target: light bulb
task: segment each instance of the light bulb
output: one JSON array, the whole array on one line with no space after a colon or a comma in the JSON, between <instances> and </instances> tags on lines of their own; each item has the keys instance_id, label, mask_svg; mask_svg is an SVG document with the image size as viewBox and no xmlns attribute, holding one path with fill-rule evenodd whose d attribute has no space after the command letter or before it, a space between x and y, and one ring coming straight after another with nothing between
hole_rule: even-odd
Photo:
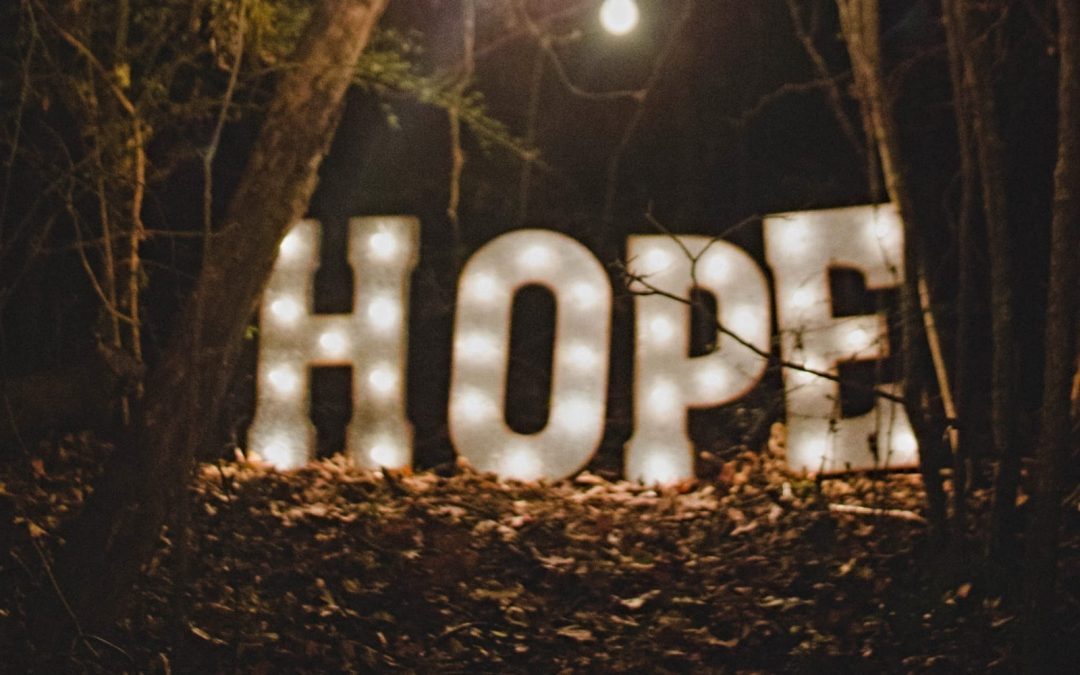
<instances>
[{"instance_id":1,"label":"light bulb","mask_svg":"<svg viewBox=\"0 0 1080 675\"><path fill-rule=\"evenodd\" d=\"M677 481L680 477L677 468L672 460L662 450L655 450L643 463L641 481L647 485L662 484L669 484Z\"/></svg>"},{"instance_id":2,"label":"light bulb","mask_svg":"<svg viewBox=\"0 0 1080 675\"><path fill-rule=\"evenodd\" d=\"M806 288L801 288L792 293L790 302L792 306L799 309L805 309L810 307L814 301L814 293L810 290Z\"/></svg>"},{"instance_id":3,"label":"light bulb","mask_svg":"<svg viewBox=\"0 0 1080 675\"><path fill-rule=\"evenodd\" d=\"M671 339L674 334L675 329L671 321L664 317L655 317L649 323L649 331L651 336L656 340L660 342L666 342Z\"/></svg>"},{"instance_id":4,"label":"light bulb","mask_svg":"<svg viewBox=\"0 0 1080 675\"><path fill-rule=\"evenodd\" d=\"M582 309L588 309L594 307L599 301L601 296L600 291L593 285L585 282L581 282L574 285L571 290L571 294L573 298Z\"/></svg>"},{"instance_id":5,"label":"light bulb","mask_svg":"<svg viewBox=\"0 0 1080 675\"><path fill-rule=\"evenodd\" d=\"M469 422L476 423L492 417L495 413L494 402L487 396L478 390L470 390L457 397L453 403L459 414Z\"/></svg>"},{"instance_id":6,"label":"light bulb","mask_svg":"<svg viewBox=\"0 0 1080 675\"><path fill-rule=\"evenodd\" d=\"M643 268L638 272L643 276L649 276L664 271L670 264L670 257L668 253L658 248L650 249L642 258Z\"/></svg>"},{"instance_id":7,"label":"light bulb","mask_svg":"<svg viewBox=\"0 0 1080 675\"><path fill-rule=\"evenodd\" d=\"M539 459L529 448L519 447L510 450L503 458L503 474L512 479L527 480L534 480L541 475L542 469Z\"/></svg>"},{"instance_id":8,"label":"light bulb","mask_svg":"<svg viewBox=\"0 0 1080 675\"><path fill-rule=\"evenodd\" d=\"M338 331L327 331L320 335L319 340L319 347L328 355L334 357L340 357L347 351L348 343L346 336L342 333Z\"/></svg>"},{"instance_id":9,"label":"light bulb","mask_svg":"<svg viewBox=\"0 0 1080 675\"><path fill-rule=\"evenodd\" d=\"M599 358L595 350L585 344L577 343L568 347L568 359L578 370L589 370L596 366L599 362Z\"/></svg>"},{"instance_id":10,"label":"light bulb","mask_svg":"<svg viewBox=\"0 0 1080 675\"><path fill-rule=\"evenodd\" d=\"M287 366L278 366L269 371L267 378L271 385L278 394L285 395L290 395L296 392L299 387L299 375L291 368Z\"/></svg>"},{"instance_id":11,"label":"light bulb","mask_svg":"<svg viewBox=\"0 0 1080 675\"><path fill-rule=\"evenodd\" d=\"M270 306L271 313L284 324L292 324L298 319L302 311L300 303L296 300L290 297L275 299Z\"/></svg>"},{"instance_id":12,"label":"light bulb","mask_svg":"<svg viewBox=\"0 0 1080 675\"><path fill-rule=\"evenodd\" d=\"M396 445L391 442L386 441L375 444L370 450L368 454L374 464L380 467L395 468L401 463L400 454Z\"/></svg>"},{"instance_id":13,"label":"light bulb","mask_svg":"<svg viewBox=\"0 0 1080 675\"><path fill-rule=\"evenodd\" d=\"M393 256L398 248L398 243L396 238L392 233L384 231L374 233L370 238L368 242L371 253L377 258L385 260Z\"/></svg>"},{"instance_id":14,"label":"light bulb","mask_svg":"<svg viewBox=\"0 0 1080 675\"><path fill-rule=\"evenodd\" d=\"M524 250L520 256L519 261L522 265L528 268L537 269L543 268L549 265L552 255L550 250L545 246L536 244L531 246Z\"/></svg>"},{"instance_id":15,"label":"light bulb","mask_svg":"<svg viewBox=\"0 0 1080 675\"><path fill-rule=\"evenodd\" d=\"M709 257L704 260L703 270L705 280L714 284L718 284L724 281L728 275L729 269L728 261L724 258L720 256L715 255Z\"/></svg>"},{"instance_id":16,"label":"light bulb","mask_svg":"<svg viewBox=\"0 0 1080 675\"><path fill-rule=\"evenodd\" d=\"M393 370L388 366L384 364L376 367L370 372L367 379L369 384L374 391L381 394L388 394L394 391L397 385L397 377Z\"/></svg>"},{"instance_id":17,"label":"light bulb","mask_svg":"<svg viewBox=\"0 0 1080 675\"><path fill-rule=\"evenodd\" d=\"M296 231L292 231L284 237L279 246L279 254L283 259L290 260L295 259L302 251L304 247L304 243L302 235Z\"/></svg>"},{"instance_id":18,"label":"light bulb","mask_svg":"<svg viewBox=\"0 0 1080 675\"><path fill-rule=\"evenodd\" d=\"M386 329L394 326L400 318L400 308L399 304L389 297L381 297L373 300L369 305L367 311L368 317L373 324L377 327Z\"/></svg>"},{"instance_id":19,"label":"light bulb","mask_svg":"<svg viewBox=\"0 0 1080 675\"><path fill-rule=\"evenodd\" d=\"M614 35L625 35L635 28L639 20L639 10L634 0L605 0L600 9L600 21L605 30Z\"/></svg>"},{"instance_id":20,"label":"light bulb","mask_svg":"<svg viewBox=\"0 0 1080 675\"><path fill-rule=\"evenodd\" d=\"M256 450L261 457L268 463L276 468L281 469L288 468L296 465L294 454L291 450L292 445L288 437L283 434L278 434L271 438L263 447Z\"/></svg>"},{"instance_id":21,"label":"light bulb","mask_svg":"<svg viewBox=\"0 0 1080 675\"><path fill-rule=\"evenodd\" d=\"M487 334L474 333L460 337L456 345L462 356L468 360L477 361L489 361L495 358L499 351L494 337Z\"/></svg>"},{"instance_id":22,"label":"light bulb","mask_svg":"<svg viewBox=\"0 0 1080 675\"><path fill-rule=\"evenodd\" d=\"M846 341L850 349L859 350L864 349L870 344L870 335L863 328L856 328L847 333Z\"/></svg>"},{"instance_id":23,"label":"light bulb","mask_svg":"<svg viewBox=\"0 0 1080 675\"><path fill-rule=\"evenodd\" d=\"M484 273L479 274L471 275L466 283L467 289L467 293L473 298L484 301L488 301L493 300L499 284L493 275Z\"/></svg>"}]
</instances>

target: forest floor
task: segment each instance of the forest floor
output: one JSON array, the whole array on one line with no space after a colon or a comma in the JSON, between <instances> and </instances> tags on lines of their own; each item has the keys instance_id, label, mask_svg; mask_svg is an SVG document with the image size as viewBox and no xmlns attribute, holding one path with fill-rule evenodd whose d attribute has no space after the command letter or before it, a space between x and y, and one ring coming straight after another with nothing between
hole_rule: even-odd
<instances>
[{"instance_id":1,"label":"forest floor","mask_svg":"<svg viewBox=\"0 0 1080 675\"><path fill-rule=\"evenodd\" d=\"M76 639L67 655L37 652L22 619L41 593L57 594L48 563L59 525L77 511L100 459L97 445L70 437L7 465L0 473L0 534L7 543L0 567L0 669L13 672L288 673L367 672L469 673L726 672L1010 672L1016 669L1016 604L994 593L971 568L930 553L918 476L907 474L814 481L785 473L778 458L745 451L706 459L710 478L658 490L589 473L554 484L504 482L457 467L410 475L362 471L333 458L284 474L253 461L202 465L191 491L191 541L186 557L172 532L164 533L159 555L146 571L130 618L109 635ZM1076 664L1080 647L1080 517L1071 503L1062 566L1060 664Z\"/></svg>"}]
</instances>

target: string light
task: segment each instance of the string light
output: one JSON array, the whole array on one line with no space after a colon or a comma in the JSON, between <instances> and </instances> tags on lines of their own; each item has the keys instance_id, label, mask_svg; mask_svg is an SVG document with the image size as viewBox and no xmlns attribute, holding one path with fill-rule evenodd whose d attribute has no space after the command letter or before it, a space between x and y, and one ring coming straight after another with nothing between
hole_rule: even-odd
<instances>
[{"instance_id":1,"label":"string light","mask_svg":"<svg viewBox=\"0 0 1080 675\"><path fill-rule=\"evenodd\" d=\"M601 6L599 15L602 26L611 34L619 36L627 34L637 26L640 16L639 10L634 0L606 0Z\"/></svg>"}]
</instances>

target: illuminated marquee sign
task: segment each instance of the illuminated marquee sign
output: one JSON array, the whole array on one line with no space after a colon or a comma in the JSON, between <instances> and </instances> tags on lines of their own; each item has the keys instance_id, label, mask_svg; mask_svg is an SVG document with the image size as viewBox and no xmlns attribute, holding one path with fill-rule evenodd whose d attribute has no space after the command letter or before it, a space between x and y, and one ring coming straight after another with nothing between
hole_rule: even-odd
<instances>
[{"instance_id":1,"label":"illuminated marquee sign","mask_svg":"<svg viewBox=\"0 0 1080 675\"><path fill-rule=\"evenodd\" d=\"M450 438L459 453L478 469L518 479L565 478L584 467L599 447L605 427L612 299L612 284L598 258L568 235L542 230L520 230L501 235L477 251L463 268L458 286L448 418ZM360 466L402 468L411 464L411 428L404 414L409 282L419 245L417 220L403 217L368 217L350 221L348 255L357 282L351 314L314 314L312 289L321 231L314 221L300 221L285 238L261 306L256 415L249 433L249 448L282 469L302 465L314 454L315 432L309 418L309 368L322 365L352 366L354 412L346 434L346 452ZM669 483L694 476L694 449L686 428L687 410L732 403L754 387L764 372L770 347L770 298L767 280L755 260L731 243L700 236L629 236L628 256L635 301L634 431L625 448L627 477L649 483ZM782 360L834 375L841 361L880 358L888 353L883 317L875 315L834 318L829 289L830 268L854 268L864 275L869 289L901 283L902 227L892 206L864 206L772 216L764 221L766 257L774 276ZM784 370L790 466L811 472L914 464L918 450L902 406L883 399L866 415L840 419L838 383L794 368ZM527 284L549 289L557 302L548 424L538 433L520 434L506 426L505 409L511 315L515 294ZM711 354L689 356L690 307L684 300L694 287L714 295L721 332ZM871 436L876 441L877 459L868 451Z\"/></svg>"}]
</instances>

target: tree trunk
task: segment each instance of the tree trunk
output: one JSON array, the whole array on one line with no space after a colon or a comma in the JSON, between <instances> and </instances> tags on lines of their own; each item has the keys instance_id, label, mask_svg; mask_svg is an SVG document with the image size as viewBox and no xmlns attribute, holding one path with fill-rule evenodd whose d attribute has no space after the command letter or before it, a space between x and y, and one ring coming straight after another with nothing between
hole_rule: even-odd
<instances>
[{"instance_id":1,"label":"tree trunk","mask_svg":"<svg viewBox=\"0 0 1080 675\"><path fill-rule=\"evenodd\" d=\"M999 132L996 99L990 72L992 57L986 36L978 34L982 27L974 15L977 10L971 0L953 0L961 4L951 12L949 28L956 31L955 39L961 57L965 98L971 105L971 122L981 178L982 203L987 225L990 269L991 319L993 347L992 359L991 414L993 445L998 462L990 528L989 552L991 559L1007 564L1015 559L1015 505L1019 479L1021 447L1017 433L1017 343L1015 321L1014 278L1010 230L1007 210L1004 144Z\"/></svg>"},{"instance_id":2,"label":"tree trunk","mask_svg":"<svg viewBox=\"0 0 1080 675\"><path fill-rule=\"evenodd\" d=\"M80 519L73 526L57 559L58 576L82 631L101 630L116 620L142 565L150 558L175 500L183 496L195 452L207 429L212 429L219 404L230 380L246 328L276 258L278 244L291 224L304 215L317 181L317 169L329 148L358 59L388 0L324 0L315 7L271 103L250 159L230 202L224 224L210 240L193 297L188 301L159 367L150 376L136 431L118 450Z\"/></svg>"},{"instance_id":3,"label":"tree trunk","mask_svg":"<svg viewBox=\"0 0 1080 675\"><path fill-rule=\"evenodd\" d=\"M1058 38L1059 66L1057 163L1055 168L1045 349L1044 384L1040 434L1035 456L1033 501L1027 544L1027 612L1025 626L1025 650L1029 672L1049 672L1049 640L1052 633L1051 614L1054 604L1059 521L1070 448L1070 401L1072 381L1076 366L1076 334L1078 305L1077 262L1080 258L1080 7L1072 0L1058 0L1059 32Z\"/></svg>"},{"instance_id":4,"label":"tree trunk","mask_svg":"<svg viewBox=\"0 0 1080 675\"><path fill-rule=\"evenodd\" d=\"M878 152L887 193L896 206L904 225L905 280L900 290L901 308L903 320L903 369L906 409L920 448L920 468L927 493L931 525L939 535L944 531L946 507L940 472L942 465L942 428L935 421L926 401L929 362L925 331L918 291L919 279L922 275L921 233L924 229L910 185L909 168L902 159L900 136L891 98L884 81L880 40L879 0L837 0L843 34L850 57L855 84Z\"/></svg>"},{"instance_id":5,"label":"tree trunk","mask_svg":"<svg viewBox=\"0 0 1080 675\"><path fill-rule=\"evenodd\" d=\"M956 230L958 275L957 282L955 345L955 387L957 411L960 422L957 445L954 451L953 520L957 545L962 545L967 526L967 495L974 468L978 431L985 421L976 412L977 388L973 381L978 367L973 343L979 331L975 319L978 296L974 274L977 263L977 247L975 239L975 197L977 174L974 158L975 152L970 116L970 94L964 84L963 57L963 41L959 33L958 16L962 9L960 0L945 0L941 9L948 51L961 174L961 191Z\"/></svg>"}]
</instances>

